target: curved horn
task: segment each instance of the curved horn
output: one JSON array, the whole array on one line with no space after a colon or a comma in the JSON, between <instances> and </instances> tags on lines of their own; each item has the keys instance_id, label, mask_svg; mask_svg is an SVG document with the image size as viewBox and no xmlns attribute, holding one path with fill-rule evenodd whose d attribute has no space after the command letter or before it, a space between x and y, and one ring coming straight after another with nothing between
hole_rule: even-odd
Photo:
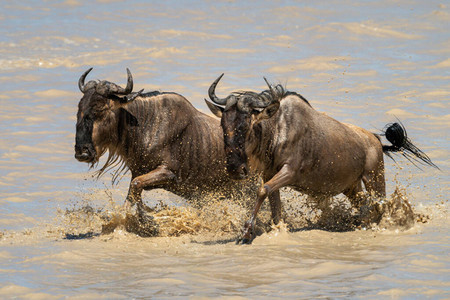
<instances>
[{"instance_id":1,"label":"curved horn","mask_svg":"<svg viewBox=\"0 0 450 300\"><path fill-rule=\"evenodd\" d=\"M78 82L78 86L81 92L84 93L84 89L85 85L84 83L85 79L88 74L93 68L92 67L90 68L82 74Z\"/></svg>"},{"instance_id":2,"label":"curved horn","mask_svg":"<svg viewBox=\"0 0 450 300\"><path fill-rule=\"evenodd\" d=\"M225 98L218 98L215 94L215 89L217 85L220 80L224 75L224 73L222 73L211 85L208 90L209 98L215 103L221 105L225 105L229 97L229 96Z\"/></svg>"},{"instance_id":3,"label":"curved horn","mask_svg":"<svg viewBox=\"0 0 450 300\"><path fill-rule=\"evenodd\" d=\"M268 86L271 94L273 98L274 95L274 92L272 88L272 86L268 81L266 78L267 77L263 77L264 80Z\"/></svg>"},{"instance_id":4,"label":"curved horn","mask_svg":"<svg viewBox=\"0 0 450 300\"><path fill-rule=\"evenodd\" d=\"M275 101L276 101L276 96L275 91L274 91L272 86L264 76L263 78L269 88L269 93L266 91L264 91L258 95L258 97L252 101L252 107L257 108L264 108L268 106Z\"/></svg>"},{"instance_id":5,"label":"curved horn","mask_svg":"<svg viewBox=\"0 0 450 300\"><path fill-rule=\"evenodd\" d=\"M275 102L280 100L284 93L284 88L280 85L275 86L275 88L271 85L265 77L263 77L265 81L269 88L269 91L264 91L258 95L258 96L252 103L252 107L257 108L264 108Z\"/></svg>"},{"instance_id":6,"label":"curved horn","mask_svg":"<svg viewBox=\"0 0 450 300\"><path fill-rule=\"evenodd\" d=\"M127 67L126 71L127 69L127 85L124 91L124 94L130 94L132 92L133 88L133 79L130 71Z\"/></svg>"}]
</instances>

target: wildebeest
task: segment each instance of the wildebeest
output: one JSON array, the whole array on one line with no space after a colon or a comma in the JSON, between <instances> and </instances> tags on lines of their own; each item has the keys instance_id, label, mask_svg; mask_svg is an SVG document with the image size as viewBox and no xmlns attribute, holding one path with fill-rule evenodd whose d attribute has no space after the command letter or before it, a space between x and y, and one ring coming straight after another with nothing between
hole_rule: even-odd
<instances>
[{"instance_id":1,"label":"wildebeest","mask_svg":"<svg viewBox=\"0 0 450 300\"><path fill-rule=\"evenodd\" d=\"M188 200L198 197L207 192L224 193L231 191L243 192L236 183L226 175L223 134L218 120L195 109L189 101L181 95L170 92L155 92L143 93L143 90L133 94L133 80L130 72L127 68L128 77L126 89L107 81L90 81L85 84L85 79L92 67L81 75L78 84L83 95L78 106L76 131L75 157L78 161L88 163L94 166L105 152L109 151L109 156L105 164L99 171L100 175L115 166L120 166L115 173L115 177L129 169L131 173L131 181L126 201L129 207L137 203L138 212L143 212L142 191L157 188L165 189Z\"/></svg>"},{"instance_id":2,"label":"wildebeest","mask_svg":"<svg viewBox=\"0 0 450 300\"><path fill-rule=\"evenodd\" d=\"M241 179L246 177L249 168L261 173L265 182L259 189L255 206L251 217L244 227L242 242L250 242L253 237L252 233L256 216L264 199L268 196L272 212L272 217L275 224L280 221L281 207L279 189L285 185L315 198L324 198L343 193L355 204L362 189L362 181L367 192L379 197L386 197L383 153L400 151L409 158L420 160L430 165L435 166L427 156L410 142L403 127L397 123L391 124L385 131L386 137L393 145L382 145L379 136L357 126L341 123L330 117L313 109L309 102L298 93L287 91L280 85L272 86L266 81L269 89L260 93L250 92L236 92L221 100L215 94L215 88L223 74L209 87L209 97L216 105L206 101L211 111L221 119L221 125L223 130L228 172L231 177Z\"/></svg>"}]
</instances>

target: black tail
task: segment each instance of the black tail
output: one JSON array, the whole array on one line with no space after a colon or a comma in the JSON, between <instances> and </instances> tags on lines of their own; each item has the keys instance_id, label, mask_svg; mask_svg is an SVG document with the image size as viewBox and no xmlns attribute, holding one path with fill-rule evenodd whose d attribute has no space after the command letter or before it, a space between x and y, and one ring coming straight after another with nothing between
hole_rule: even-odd
<instances>
[{"instance_id":1,"label":"black tail","mask_svg":"<svg viewBox=\"0 0 450 300\"><path fill-rule=\"evenodd\" d=\"M407 136L406 129L400 121L399 123L391 123L386 125L382 133L386 138L392 145L383 145L382 148L384 153L392 159L394 160L390 152L399 152L413 164L420 169L416 163L425 164L439 169L431 160L427 155L413 144Z\"/></svg>"}]
</instances>

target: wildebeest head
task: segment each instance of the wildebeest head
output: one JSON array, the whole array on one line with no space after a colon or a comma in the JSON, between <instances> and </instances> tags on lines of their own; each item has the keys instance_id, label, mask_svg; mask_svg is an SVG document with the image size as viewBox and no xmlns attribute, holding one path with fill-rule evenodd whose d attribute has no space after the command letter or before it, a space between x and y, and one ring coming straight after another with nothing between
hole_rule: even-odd
<instances>
[{"instance_id":1,"label":"wildebeest head","mask_svg":"<svg viewBox=\"0 0 450 300\"><path fill-rule=\"evenodd\" d=\"M210 99L218 105L215 105L205 100L210 110L221 119L221 125L223 130L225 149L227 161L227 170L230 176L235 179L242 179L248 176L248 171L247 157L245 149L247 136L252 127L260 121L271 117L278 111L279 105L279 101L284 93L284 88L280 85L274 87L268 83L266 79L264 78L270 89L259 93L247 91L241 92L235 92L224 98L218 98L215 94L215 89L218 83L224 74L222 74L213 82L208 91Z\"/></svg>"},{"instance_id":2,"label":"wildebeest head","mask_svg":"<svg viewBox=\"0 0 450 300\"><path fill-rule=\"evenodd\" d=\"M92 67L81 75L78 84L80 90L83 94L78 106L76 130L75 158L79 161L94 164L106 150L105 146L110 140L110 128L114 117L113 110L125 106L127 103L132 101L141 94L143 90L132 94L133 82L131 72L127 69L128 78L127 85L125 89L113 83L106 81L90 81L85 84L85 78L92 69Z\"/></svg>"}]
</instances>

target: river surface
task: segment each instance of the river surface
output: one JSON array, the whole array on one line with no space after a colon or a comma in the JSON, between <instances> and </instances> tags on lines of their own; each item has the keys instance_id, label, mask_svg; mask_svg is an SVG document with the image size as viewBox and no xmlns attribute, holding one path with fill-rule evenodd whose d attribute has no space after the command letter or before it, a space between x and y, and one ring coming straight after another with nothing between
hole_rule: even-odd
<instances>
[{"instance_id":1,"label":"river surface","mask_svg":"<svg viewBox=\"0 0 450 300\"><path fill-rule=\"evenodd\" d=\"M203 298L249 299L262 298L450 299L449 194L450 142L450 3L446 1L226 1L77 1L26 1L1 1L0 7L0 298L38 299ZM409 202L416 214L414 226L379 226L343 232L335 232L292 225L288 221L303 215L297 202L303 197L288 190L283 191L286 222L257 237L252 245L238 246L232 240L238 235L247 211L231 201L215 202L200 212L178 197L161 190L143 193L147 205L167 204L157 219L164 225L160 236L144 238L126 231L118 214L126 196L129 173L116 185L111 185L111 173L96 180L88 166L74 159L74 139L77 105L81 95L77 85L80 74L94 66L89 78L107 80L125 86L127 67L132 72L136 89L173 91L184 95L199 110L209 113L204 101L209 86L222 72L226 73L216 91L222 97L240 89L265 90L264 76L302 94L314 108L340 120L378 132L387 124L401 119L414 143L427 153L440 170L422 166L420 170L399 155L395 162L386 157L387 193L391 195L397 190L403 200ZM106 221L118 224L112 234L101 233Z\"/></svg>"}]
</instances>

